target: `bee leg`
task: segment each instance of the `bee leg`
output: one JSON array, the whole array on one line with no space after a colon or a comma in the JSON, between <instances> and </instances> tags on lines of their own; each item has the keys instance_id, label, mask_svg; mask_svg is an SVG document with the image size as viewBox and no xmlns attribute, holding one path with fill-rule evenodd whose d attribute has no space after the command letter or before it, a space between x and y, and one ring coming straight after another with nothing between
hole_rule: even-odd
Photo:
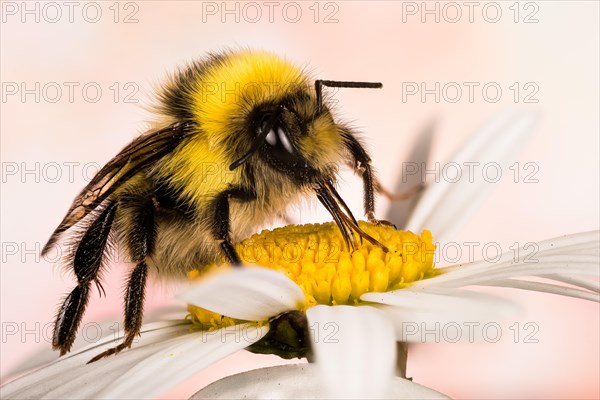
<instances>
[{"instance_id":1,"label":"bee leg","mask_svg":"<svg viewBox=\"0 0 600 400\"><path fill-rule=\"evenodd\" d=\"M378 183L373 174L373 172L369 162L362 162L358 170L362 172L362 176L364 184L364 190L365 194L364 201L364 206L365 214L369 222L379 225L387 225L396 228L394 224L388 221L375 218L375 208L374 189Z\"/></svg>"},{"instance_id":2,"label":"bee leg","mask_svg":"<svg viewBox=\"0 0 600 400\"><path fill-rule=\"evenodd\" d=\"M421 192L425 189L424 183L418 184L403 192L397 193L391 192L387 189L375 178L374 181L374 187L376 192L385 196L391 201L400 201L407 200L413 197Z\"/></svg>"},{"instance_id":3,"label":"bee leg","mask_svg":"<svg viewBox=\"0 0 600 400\"><path fill-rule=\"evenodd\" d=\"M253 201L257 196L253 193L240 188L232 188L218 194L214 201L214 208L213 235L219 243L224 254L232 265L240 265L241 261L231 241L229 229L230 229L229 200L233 198L242 201Z\"/></svg>"},{"instance_id":4,"label":"bee leg","mask_svg":"<svg viewBox=\"0 0 600 400\"><path fill-rule=\"evenodd\" d=\"M61 356L70 351L75 338L77 329L80 323L89 299L91 283L95 281L100 289L99 275L103 260L104 252L115 215L117 203L113 201L102 211L83 234L75 252L73 262L73 268L78 281L78 284L67 297L58 311L54 326L52 348L60 351Z\"/></svg>"},{"instance_id":5,"label":"bee leg","mask_svg":"<svg viewBox=\"0 0 600 400\"><path fill-rule=\"evenodd\" d=\"M371 159L359 141L349 132L345 131L342 135L344 139L344 144L354 159L354 164L353 166L356 172L362 176L364 187L364 213L370 223L383 224L393 226L393 224L384 220L378 220L375 216L375 191L377 183L370 164L371 163Z\"/></svg>"},{"instance_id":6,"label":"bee leg","mask_svg":"<svg viewBox=\"0 0 600 400\"><path fill-rule=\"evenodd\" d=\"M124 301L124 327L125 335L122 343L115 347L107 350L91 359L88 364L131 347L135 337L139 335L143 319L143 308L145 297L145 289L148 273L148 267L146 261L146 257L151 255L154 250L156 235L156 228L154 216L154 206L153 199L149 197L122 195L120 203L125 215L131 216L132 220L130 228L125 234L125 241L129 250L132 261L137 263L128 280Z\"/></svg>"},{"instance_id":7,"label":"bee leg","mask_svg":"<svg viewBox=\"0 0 600 400\"><path fill-rule=\"evenodd\" d=\"M127 348L130 348L135 338L139 333L142 325L143 313L143 305L145 297L145 285L147 277L148 269L146 262L142 260L135 268L132 272L129 279L126 291L125 302L125 317L124 324L125 336L122 343L114 347L107 350L91 359L88 363L92 363L110 355L116 354Z\"/></svg>"}]
</instances>

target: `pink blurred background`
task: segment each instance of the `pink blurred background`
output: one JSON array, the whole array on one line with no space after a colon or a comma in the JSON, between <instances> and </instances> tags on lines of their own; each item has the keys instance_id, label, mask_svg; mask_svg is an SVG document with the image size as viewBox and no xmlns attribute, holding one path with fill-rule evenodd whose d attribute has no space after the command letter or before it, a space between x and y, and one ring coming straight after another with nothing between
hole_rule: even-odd
<instances>
[{"instance_id":1,"label":"pink blurred background","mask_svg":"<svg viewBox=\"0 0 600 400\"><path fill-rule=\"evenodd\" d=\"M63 295L73 287L73 278L34 254L41 248L75 196L97 170L146 126L149 115L144 109L153 90L170 71L189 60L223 48L252 47L275 51L302 65L308 65L316 77L326 79L383 81L382 91L336 91L340 115L363 131L382 181L392 189L401 175L401 166L419 134L433 119L437 122L430 160L444 162L464 139L497 113L515 107L534 111L541 117L534 137L514 159L522 166L516 183L510 170L455 242L496 242L507 252L511 245L599 228L599 10L597 2L476 2L472 4L435 2L300 2L290 3L182 2L76 2L72 9L62 3L27 2L28 14L22 2L2 2L1 52L2 108L1 128L2 160L1 226L2 242L1 295L2 340L0 372L3 378L24 359L49 346L47 328ZM599 305L540 293L501 292L523 304L523 315L501 326L505 335L498 343L418 345L410 351L408 374L416 381L457 398L600 398ZM276 359L242 352L222 361L197 376L194 384L169 393L173 398L186 396L216 378L238 371L280 362ZM106 277L107 299L94 297L83 322L120 320L123 269L116 265ZM340 189L357 216L361 214L361 183L349 174L344 174ZM171 299L177 288L154 287L149 297L148 311L177 302ZM536 323L538 343L514 342L510 325ZM314 202L292 216L296 221L311 222L330 219ZM424 82L429 90L440 82L439 102L432 96L408 95L404 88ZM442 92L443 86L455 82L463 90L461 99L455 102L455 91ZM525 183L525 162L535 166L535 183ZM485 84L501 88L502 95L493 103L494 92L481 93ZM464 82L477 82L472 102ZM22 96L21 88L34 89L37 81L41 90ZM389 204L381 199L378 213L383 216ZM95 86L103 90L95 103ZM57 101L56 86L63 92ZM69 100L69 85L75 88Z\"/></svg>"}]
</instances>

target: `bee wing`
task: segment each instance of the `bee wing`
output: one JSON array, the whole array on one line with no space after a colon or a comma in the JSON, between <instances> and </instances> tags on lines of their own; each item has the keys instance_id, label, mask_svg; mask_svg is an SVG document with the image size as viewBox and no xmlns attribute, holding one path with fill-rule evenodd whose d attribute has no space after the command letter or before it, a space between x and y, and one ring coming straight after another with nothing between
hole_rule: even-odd
<instances>
[{"instance_id":1,"label":"bee wing","mask_svg":"<svg viewBox=\"0 0 600 400\"><path fill-rule=\"evenodd\" d=\"M80 221L96 208L116 190L141 170L174 150L181 142L185 135L187 125L179 124L142 135L128 145L101 169L75 199L63 220L52 234L42 251L42 255L46 254L53 246L62 234Z\"/></svg>"}]
</instances>

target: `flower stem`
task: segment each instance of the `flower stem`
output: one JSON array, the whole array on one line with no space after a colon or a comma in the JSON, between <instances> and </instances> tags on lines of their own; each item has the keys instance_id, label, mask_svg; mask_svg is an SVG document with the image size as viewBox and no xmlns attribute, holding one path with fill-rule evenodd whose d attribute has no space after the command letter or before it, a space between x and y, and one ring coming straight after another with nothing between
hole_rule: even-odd
<instances>
[{"instance_id":1,"label":"flower stem","mask_svg":"<svg viewBox=\"0 0 600 400\"><path fill-rule=\"evenodd\" d=\"M408 350L408 344L403 342L396 342L397 351L396 374L400 377L406 379Z\"/></svg>"}]
</instances>

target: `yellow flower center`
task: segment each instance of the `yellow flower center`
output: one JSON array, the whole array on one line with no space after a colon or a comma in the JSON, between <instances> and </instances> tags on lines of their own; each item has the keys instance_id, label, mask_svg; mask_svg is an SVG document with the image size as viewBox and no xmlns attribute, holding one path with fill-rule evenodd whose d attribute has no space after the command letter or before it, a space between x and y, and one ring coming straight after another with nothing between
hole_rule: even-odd
<instances>
[{"instance_id":1,"label":"yellow flower center","mask_svg":"<svg viewBox=\"0 0 600 400\"><path fill-rule=\"evenodd\" d=\"M320 224L292 225L272 230L265 230L239 243L235 247L244 264L260 266L281 272L297 284L304 292L306 299L305 309L318 304L333 305L356 305L361 303L360 296L367 292L384 292L408 286L412 282L432 277L436 274L433 261L435 248L430 231L425 230L420 236L408 231L400 231L386 225L378 225L360 221L359 227L390 250L386 253L382 248L365 240L357 239L356 249L348 249L340 230L333 222ZM191 320L206 329L214 329L235 324L233 319L190 305ZM194 278L202 274L199 270L190 273L190 278Z\"/></svg>"}]
</instances>

